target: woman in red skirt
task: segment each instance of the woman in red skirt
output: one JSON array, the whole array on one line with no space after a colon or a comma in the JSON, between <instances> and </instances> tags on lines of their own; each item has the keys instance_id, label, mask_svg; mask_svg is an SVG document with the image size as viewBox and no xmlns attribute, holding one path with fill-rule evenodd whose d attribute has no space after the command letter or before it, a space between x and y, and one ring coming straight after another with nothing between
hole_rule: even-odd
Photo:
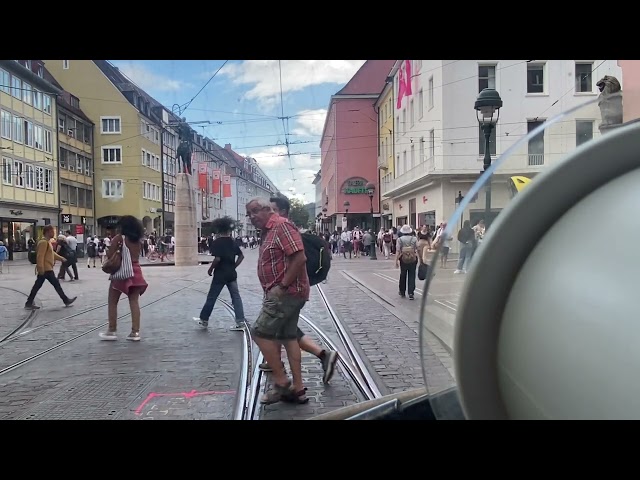
<instances>
[{"instance_id":1,"label":"woman in red skirt","mask_svg":"<svg viewBox=\"0 0 640 480\"><path fill-rule=\"evenodd\" d=\"M117 308L120 297L123 292L128 298L131 312L132 326L131 332L125 339L132 341L140 341L140 311L139 298L146 290L148 285L143 276L139 262L140 255L142 248L143 226L137 218L128 215L121 217L118 223L120 233L111 240L111 244L107 252L107 257L111 258L117 250L120 243L124 241L130 252L133 268L134 276L126 280L111 280L108 296L108 318L109 326L106 332L100 333L100 337L104 340L117 340Z\"/></svg>"}]
</instances>

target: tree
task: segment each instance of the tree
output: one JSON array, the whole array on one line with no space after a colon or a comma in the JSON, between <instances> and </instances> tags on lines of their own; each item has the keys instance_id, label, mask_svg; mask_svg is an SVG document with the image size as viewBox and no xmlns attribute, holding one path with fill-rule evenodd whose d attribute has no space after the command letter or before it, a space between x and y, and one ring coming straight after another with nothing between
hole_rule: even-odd
<instances>
[{"instance_id":1,"label":"tree","mask_svg":"<svg viewBox=\"0 0 640 480\"><path fill-rule=\"evenodd\" d=\"M290 207L289 219L297 226L305 229L309 222L309 214L308 210L303 203L299 200L295 198L289 199L291 208Z\"/></svg>"}]
</instances>

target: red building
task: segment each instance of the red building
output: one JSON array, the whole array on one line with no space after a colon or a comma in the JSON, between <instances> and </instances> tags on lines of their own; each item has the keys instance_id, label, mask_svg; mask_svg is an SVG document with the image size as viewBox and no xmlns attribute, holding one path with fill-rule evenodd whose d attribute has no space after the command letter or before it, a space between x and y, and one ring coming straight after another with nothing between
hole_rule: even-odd
<instances>
[{"instance_id":1,"label":"red building","mask_svg":"<svg viewBox=\"0 0 640 480\"><path fill-rule=\"evenodd\" d=\"M325 218L325 230L342 229L344 216L350 229L354 227L370 228L372 224L370 199L364 186L370 182L374 184L376 189L373 198L374 216L378 218L380 213L377 157L378 133L377 114L374 109L375 102L385 86L385 82L396 60L368 60L342 89L331 97L320 146L321 152L322 211ZM377 218L374 229L379 228L379 222Z\"/></svg>"}]
</instances>

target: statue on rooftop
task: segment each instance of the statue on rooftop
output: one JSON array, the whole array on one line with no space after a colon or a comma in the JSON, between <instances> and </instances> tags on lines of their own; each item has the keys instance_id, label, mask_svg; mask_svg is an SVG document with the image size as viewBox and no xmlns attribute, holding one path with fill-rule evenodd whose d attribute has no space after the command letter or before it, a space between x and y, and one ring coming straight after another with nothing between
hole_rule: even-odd
<instances>
[{"instance_id":1,"label":"statue on rooftop","mask_svg":"<svg viewBox=\"0 0 640 480\"><path fill-rule=\"evenodd\" d=\"M622 92L620 83L616 77L606 75L596 83L600 93L598 103L601 113L601 117L600 132L619 125L623 123L623 115Z\"/></svg>"}]
</instances>

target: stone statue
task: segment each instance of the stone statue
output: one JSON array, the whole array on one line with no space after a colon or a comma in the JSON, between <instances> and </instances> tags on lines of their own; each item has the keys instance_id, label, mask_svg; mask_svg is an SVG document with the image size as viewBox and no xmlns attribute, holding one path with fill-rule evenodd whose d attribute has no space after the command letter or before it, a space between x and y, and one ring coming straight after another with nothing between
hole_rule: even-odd
<instances>
[{"instance_id":1,"label":"stone statue","mask_svg":"<svg viewBox=\"0 0 640 480\"><path fill-rule=\"evenodd\" d=\"M190 127L186 122L186 118L183 118L178 127L179 145L176 154L180 163L180 172L183 173L192 174L191 167L191 158L192 150L191 146L192 142L192 131Z\"/></svg>"},{"instance_id":2,"label":"stone statue","mask_svg":"<svg viewBox=\"0 0 640 480\"><path fill-rule=\"evenodd\" d=\"M623 110L621 86L619 82L615 77L606 75L601 79L596 84L600 92L598 103L601 113L601 118L600 131L606 130L610 128L614 128L623 123Z\"/></svg>"}]
</instances>

